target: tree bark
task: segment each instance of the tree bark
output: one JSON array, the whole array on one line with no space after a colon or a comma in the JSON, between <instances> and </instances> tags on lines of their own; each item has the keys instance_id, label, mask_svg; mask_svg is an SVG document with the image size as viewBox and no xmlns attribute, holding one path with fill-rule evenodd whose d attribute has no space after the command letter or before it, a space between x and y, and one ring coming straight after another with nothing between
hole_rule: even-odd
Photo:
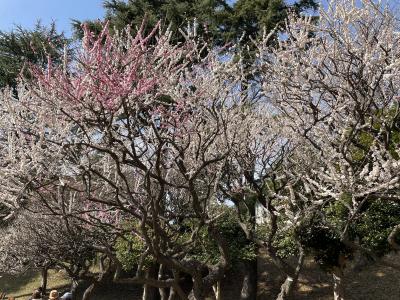
<instances>
[{"instance_id":1,"label":"tree bark","mask_svg":"<svg viewBox=\"0 0 400 300\"><path fill-rule=\"evenodd\" d=\"M160 294L161 300L168 300L168 294L166 288L159 288L159 292Z\"/></svg>"},{"instance_id":2,"label":"tree bark","mask_svg":"<svg viewBox=\"0 0 400 300\"><path fill-rule=\"evenodd\" d=\"M165 266L162 264L160 264L158 274L158 280L160 280L164 279L165 275ZM161 300L168 300L168 292L166 288L159 288L159 293L161 297Z\"/></svg>"},{"instance_id":3,"label":"tree bark","mask_svg":"<svg viewBox=\"0 0 400 300\"><path fill-rule=\"evenodd\" d=\"M293 283L294 279L292 277L288 276L287 276L284 282L281 286L280 292L276 299L279 300L285 300L289 299L293 289Z\"/></svg>"},{"instance_id":4,"label":"tree bark","mask_svg":"<svg viewBox=\"0 0 400 300\"><path fill-rule=\"evenodd\" d=\"M92 295L94 288L95 290L96 284L94 283L92 283L85 291L82 297L82 300L89 300L91 295Z\"/></svg>"},{"instance_id":5,"label":"tree bark","mask_svg":"<svg viewBox=\"0 0 400 300\"><path fill-rule=\"evenodd\" d=\"M157 288L154 287L147 284L143 285L143 291L142 300L158 300L160 299L160 295ZM156 279L158 274L158 268L156 264L152 264L146 272L146 278L151 278Z\"/></svg>"},{"instance_id":6,"label":"tree bark","mask_svg":"<svg viewBox=\"0 0 400 300\"><path fill-rule=\"evenodd\" d=\"M173 287L172 289L171 287L169 295L168 300L177 300L179 299L178 295Z\"/></svg>"},{"instance_id":7,"label":"tree bark","mask_svg":"<svg viewBox=\"0 0 400 300\"><path fill-rule=\"evenodd\" d=\"M296 286L298 279L300 273L303 266L305 255L303 250L301 247L297 263L295 270L293 274L288 274L284 282L281 286L281 289L279 294L277 298L277 300L286 300L291 298L295 286Z\"/></svg>"},{"instance_id":8,"label":"tree bark","mask_svg":"<svg viewBox=\"0 0 400 300\"><path fill-rule=\"evenodd\" d=\"M400 245L396 242L396 238L400 233L400 224L394 227L392 231L388 237L388 241L391 246L394 250L400 250Z\"/></svg>"},{"instance_id":9,"label":"tree bark","mask_svg":"<svg viewBox=\"0 0 400 300\"><path fill-rule=\"evenodd\" d=\"M193 277L193 288L191 293L189 296L189 300L205 300L205 293L201 280L195 280Z\"/></svg>"},{"instance_id":10,"label":"tree bark","mask_svg":"<svg viewBox=\"0 0 400 300\"><path fill-rule=\"evenodd\" d=\"M42 292L42 296L43 298L46 294L47 285L48 277L48 267L43 267L41 271L41 284Z\"/></svg>"},{"instance_id":11,"label":"tree bark","mask_svg":"<svg viewBox=\"0 0 400 300\"><path fill-rule=\"evenodd\" d=\"M221 297L221 283L219 280L213 287L214 294L215 296L215 300L219 300L223 299Z\"/></svg>"},{"instance_id":12,"label":"tree bark","mask_svg":"<svg viewBox=\"0 0 400 300\"><path fill-rule=\"evenodd\" d=\"M102 255L99 259L99 268L101 273L105 272L105 269L104 262L106 258L105 254L103 257Z\"/></svg>"},{"instance_id":13,"label":"tree bark","mask_svg":"<svg viewBox=\"0 0 400 300\"><path fill-rule=\"evenodd\" d=\"M241 293L240 299L243 300L255 300L257 295L257 262L255 259L254 261L248 262L243 262L244 277L243 277Z\"/></svg>"},{"instance_id":14,"label":"tree bark","mask_svg":"<svg viewBox=\"0 0 400 300\"><path fill-rule=\"evenodd\" d=\"M112 280L117 281L120 277L121 279L122 267L121 265L118 261L115 265L115 269L113 278L109 278Z\"/></svg>"},{"instance_id":15,"label":"tree bark","mask_svg":"<svg viewBox=\"0 0 400 300\"><path fill-rule=\"evenodd\" d=\"M110 265L108 269L101 273L99 275L97 278L94 278L92 283L85 291L83 295L82 300L90 300L92 296L94 291L100 286L106 283L111 281L115 272L115 270L114 266Z\"/></svg>"},{"instance_id":16,"label":"tree bark","mask_svg":"<svg viewBox=\"0 0 400 300\"><path fill-rule=\"evenodd\" d=\"M77 289L79 284L77 280L76 279L72 279L72 282L70 291L72 295L72 300L77 300Z\"/></svg>"},{"instance_id":17,"label":"tree bark","mask_svg":"<svg viewBox=\"0 0 400 300\"><path fill-rule=\"evenodd\" d=\"M334 300L344 300L345 298L344 294L343 279L343 273L342 269L338 267L334 267L332 274L333 278L333 284L334 296Z\"/></svg>"}]
</instances>

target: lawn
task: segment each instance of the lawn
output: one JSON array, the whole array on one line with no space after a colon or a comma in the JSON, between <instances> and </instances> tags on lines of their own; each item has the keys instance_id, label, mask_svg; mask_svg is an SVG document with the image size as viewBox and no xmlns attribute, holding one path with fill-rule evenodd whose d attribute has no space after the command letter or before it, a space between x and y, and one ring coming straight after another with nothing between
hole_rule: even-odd
<instances>
[{"instance_id":1,"label":"lawn","mask_svg":"<svg viewBox=\"0 0 400 300\"><path fill-rule=\"evenodd\" d=\"M0 272L0 293L5 291L8 297L12 296L18 299L28 299L32 294L32 292L40 286L41 277L39 272L28 271L21 275L15 276L6 275ZM130 299L132 300L141 299L141 287L129 285L130 286L114 284L111 286L106 286L99 290L93 295L93 299L100 300ZM69 289L70 281L67 277L64 272L58 272L50 269L49 273L48 288L48 292L52 289L56 289L61 292L61 294ZM82 289L78 291L78 300L82 295L83 291Z\"/></svg>"},{"instance_id":2,"label":"lawn","mask_svg":"<svg viewBox=\"0 0 400 300\"><path fill-rule=\"evenodd\" d=\"M2 274L0 274L0 292L5 292L9 298L10 295L18 299L25 299L31 295L34 290L40 286L41 277L39 272L32 271L28 271L23 274L18 276L13 276ZM65 274L66 273L50 270L49 273L48 289L62 289L69 286L70 282Z\"/></svg>"}]
</instances>

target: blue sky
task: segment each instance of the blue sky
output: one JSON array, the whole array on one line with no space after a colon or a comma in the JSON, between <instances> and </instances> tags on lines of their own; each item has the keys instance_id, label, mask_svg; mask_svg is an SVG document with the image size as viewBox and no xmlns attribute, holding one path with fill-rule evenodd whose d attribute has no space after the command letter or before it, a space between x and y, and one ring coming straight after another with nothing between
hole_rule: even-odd
<instances>
[{"instance_id":1,"label":"blue sky","mask_svg":"<svg viewBox=\"0 0 400 300\"><path fill-rule=\"evenodd\" d=\"M57 28L61 31L64 31L69 37L71 33L71 19L76 19L80 20L102 18L104 14L104 11L102 5L103 0L0 0L0 30L5 31L12 29L13 25L16 24L21 25L26 28L32 28L38 19L41 19L42 24L46 25L50 24L52 20L56 21Z\"/></svg>"}]
</instances>

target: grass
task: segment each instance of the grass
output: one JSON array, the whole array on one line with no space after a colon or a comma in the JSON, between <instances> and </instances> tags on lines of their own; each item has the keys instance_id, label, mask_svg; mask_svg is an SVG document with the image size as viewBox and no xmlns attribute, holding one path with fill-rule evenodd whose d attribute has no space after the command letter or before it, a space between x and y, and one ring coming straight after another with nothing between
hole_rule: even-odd
<instances>
[{"instance_id":1,"label":"grass","mask_svg":"<svg viewBox=\"0 0 400 300\"><path fill-rule=\"evenodd\" d=\"M11 295L17 299L25 299L33 294L31 293L40 286L41 277L39 272L32 271L28 271L23 274L18 276L13 276L4 274L0 274L0 292L5 292L9 298ZM58 272L54 270L50 270L49 272L48 289L59 289L68 286L70 282L67 276L62 272Z\"/></svg>"},{"instance_id":2,"label":"grass","mask_svg":"<svg viewBox=\"0 0 400 300\"><path fill-rule=\"evenodd\" d=\"M32 271L28 271L23 274L16 276L7 275L3 273L0 273L0 293L5 292L7 297L15 297L15 299L28 299L32 294L32 292L40 286L41 277L39 272ZM111 286L106 286L99 290L93 295L93 299L100 300L128 299L135 300L141 299L141 294L142 288L139 286L114 284ZM48 292L52 289L56 289L62 293L67 291L70 286L70 281L64 272L58 272L54 270L49 271L47 290ZM82 289L78 290L78 299L83 295L84 285Z\"/></svg>"}]
</instances>

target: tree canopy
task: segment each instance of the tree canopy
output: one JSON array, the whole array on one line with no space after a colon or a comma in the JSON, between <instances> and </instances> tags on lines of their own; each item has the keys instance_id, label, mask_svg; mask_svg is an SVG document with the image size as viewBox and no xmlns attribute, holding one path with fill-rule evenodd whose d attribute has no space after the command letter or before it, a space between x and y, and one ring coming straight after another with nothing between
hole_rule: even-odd
<instances>
[{"instance_id":1,"label":"tree canopy","mask_svg":"<svg viewBox=\"0 0 400 300\"><path fill-rule=\"evenodd\" d=\"M39 21L33 29L26 29L20 26L16 26L11 32L0 31L0 89L9 86L16 87L18 78L23 67L27 67L28 64L36 64L44 66L48 63L48 56L56 63L60 63L62 59L62 53L65 45L68 45L69 42L63 33L58 33L54 22L49 27L43 26Z\"/></svg>"},{"instance_id":2,"label":"tree canopy","mask_svg":"<svg viewBox=\"0 0 400 300\"><path fill-rule=\"evenodd\" d=\"M140 26L143 16L147 15L147 27L152 28L161 19L165 27L171 25L177 41L181 41L183 37L176 29L188 26L196 19L199 25L198 32L213 40L215 44L220 45L229 42L237 43L241 37L248 41L250 37L255 38L265 29L268 33L277 26L282 27L289 11L299 14L307 10L316 10L318 6L316 0L301 0L289 5L283 0L241 0L235 1L217 0L186 1L170 0L165 1L153 0L108 0L103 3L106 11L105 20L110 21L110 28L122 29L131 24L133 28ZM76 35L82 37L81 21L75 20L74 24ZM98 31L101 26L101 21L89 21L90 27Z\"/></svg>"}]
</instances>

